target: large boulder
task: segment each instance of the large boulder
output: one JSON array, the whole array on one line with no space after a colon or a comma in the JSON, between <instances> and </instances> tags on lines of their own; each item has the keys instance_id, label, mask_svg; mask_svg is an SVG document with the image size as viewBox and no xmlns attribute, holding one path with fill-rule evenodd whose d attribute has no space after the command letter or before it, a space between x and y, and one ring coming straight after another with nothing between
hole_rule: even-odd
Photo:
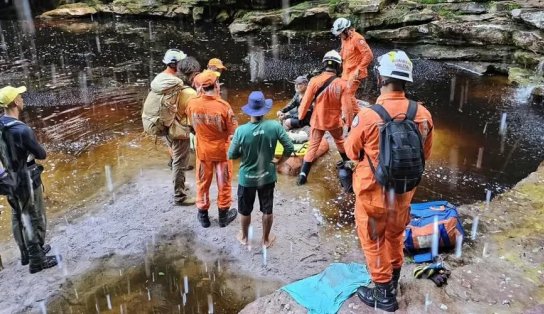
<instances>
[{"instance_id":1,"label":"large boulder","mask_svg":"<svg viewBox=\"0 0 544 314\"><path fill-rule=\"evenodd\" d=\"M145 15L167 17L171 18L178 17L193 17L193 4L189 3L175 4L168 5L164 4L160 5L153 5L142 2L132 1L134 2L125 2L115 1L109 4L100 4L96 6L99 12L111 13L121 15Z\"/></svg>"},{"instance_id":2,"label":"large boulder","mask_svg":"<svg viewBox=\"0 0 544 314\"><path fill-rule=\"evenodd\" d=\"M505 24L482 23L470 22L435 21L430 24L429 29L433 36L437 38L443 38L463 41L475 45L486 45L490 44L499 45L508 45L512 43L512 33L513 25Z\"/></svg>"},{"instance_id":3,"label":"large boulder","mask_svg":"<svg viewBox=\"0 0 544 314\"><path fill-rule=\"evenodd\" d=\"M231 34L243 34L251 32L253 32L259 29L259 26L255 24L248 21L235 20L234 22L229 25L229 30Z\"/></svg>"},{"instance_id":4,"label":"large boulder","mask_svg":"<svg viewBox=\"0 0 544 314\"><path fill-rule=\"evenodd\" d=\"M514 52L513 58L515 63L525 68L532 68L536 69L537 66L543 62L544 62L544 55L541 55L522 50L518 50Z\"/></svg>"},{"instance_id":5,"label":"large boulder","mask_svg":"<svg viewBox=\"0 0 544 314\"><path fill-rule=\"evenodd\" d=\"M511 25L497 24L488 24L472 22L457 22L440 20L432 22L428 24L407 26L394 29L371 30L365 33L375 39L392 41L399 43L435 43L449 45L477 45L481 46L490 44L495 45L512 45L511 32Z\"/></svg>"},{"instance_id":6,"label":"large boulder","mask_svg":"<svg viewBox=\"0 0 544 314\"><path fill-rule=\"evenodd\" d=\"M363 14L359 20L358 18L358 27L365 29L369 28L373 29L382 28L389 28L400 27L412 24L423 24L438 19L438 13L437 13L429 9L418 10L420 9L413 9L413 10L406 6L397 6L399 7L384 9L380 14Z\"/></svg>"},{"instance_id":7,"label":"large boulder","mask_svg":"<svg viewBox=\"0 0 544 314\"><path fill-rule=\"evenodd\" d=\"M511 56L513 52L513 48L508 46L489 46L481 47L459 46L435 45L419 45L415 46L409 46L405 49L412 54L420 56L427 59L442 60L455 60L462 61L464 60L490 62L503 62L507 63L511 61Z\"/></svg>"},{"instance_id":8,"label":"large boulder","mask_svg":"<svg viewBox=\"0 0 544 314\"><path fill-rule=\"evenodd\" d=\"M358 1L347 1L348 3L348 8L351 13L351 14L374 13L375 13L379 12L382 7L389 2L386 0L362 0Z\"/></svg>"},{"instance_id":9,"label":"large boulder","mask_svg":"<svg viewBox=\"0 0 544 314\"><path fill-rule=\"evenodd\" d=\"M408 26L395 29L373 30L365 33L371 38L382 40L392 41L400 43L419 42L423 41L424 38L429 38L429 29L428 25L416 25L412 26Z\"/></svg>"},{"instance_id":10,"label":"large boulder","mask_svg":"<svg viewBox=\"0 0 544 314\"><path fill-rule=\"evenodd\" d=\"M540 31L514 31L512 35L513 42L515 46L523 49L531 51L537 53L542 53L544 50L544 32Z\"/></svg>"},{"instance_id":11,"label":"large boulder","mask_svg":"<svg viewBox=\"0 0 544 314\"><path fill-rule=\"evenodd\" d=\"M442 3L431 6L433 10L438 11L446 12L448 11L457 14L480 14L487 13L488 9L485 4L481 3L473 2L466 2L462 3Z\"/></svg>"},{"instance_id":12,"label":"large boulder","mask_svg":"<svg viewBox=\"0 0 544 314\"><path fill-rule=\"evenodd\" d=\"M534 86L540 84L544 84L544 77L530 70L522 68L516 67L512 67L509 69L508 76L509 82L516 84L520 86Z\"/></svg>"},{"instance_id":13,"label":"large boulder","mask_svg":"<svg viewBox=\"0 0 544 314\"><path fill-rule=\"evenodd\" d=\"M97 13L96 9L84 3L76 3L74 4L67 4L59 7L59 8L43 13L40 17L41 18L49 19L54 18L73 18L84 17L92 15Z\"/></svg>"},{"instance_id":14,"label":"large boulder","mask_svg":"<svg viewBox=\"0 0 544 314\"><path fill-rule=\"evenodd\" d=\"M329 26L331 18L329 14L329 7L328 3L315 5L313 2L302 2L304 3L283 9L266 11L251 11L235 19L229 28L232 34L252 32L260 29L266 31L271 29L269 26L279 27L280 29L288 27L292 29L302 28L303 29L320 29ZM314 27L319 24L321 27Z\"/></svg>"},{"instance_id":15,"label":"large boulder","mask_svg":"<svg viewBox=\"0 0 544 314\"><path fill-rule=\"evenodd\" d=\"M515 9L510 13L514 19L520 20L527 24L540 29L544 30L544 9Z\"/></svg>"}]
</instances>

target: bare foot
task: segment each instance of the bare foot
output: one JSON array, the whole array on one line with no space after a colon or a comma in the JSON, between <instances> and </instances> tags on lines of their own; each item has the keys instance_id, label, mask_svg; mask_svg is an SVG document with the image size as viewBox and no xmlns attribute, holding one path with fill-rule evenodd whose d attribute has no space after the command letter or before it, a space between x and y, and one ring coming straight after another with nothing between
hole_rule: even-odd
<instances>
[{"instance_id":1,"label":"bare foot","mask_svg":"<svg viewBox=\"0 0 544 314\"><path fill-rule=\"evenodd\" d=\"M247 238L244 239L241 230L237 235L236 237L239 242L244 246L246 246L248 243Z\"/></svg>"},{"instance_id":2,"label":"bare foot","mask_svg":"<svg viewBox=\"0 0 544 314\"><path fill-rule=\"evenodd\" d=\"M272 234L270 234L268 238L269 238L268 241L263 241L263 246L267 247L265 248L270 248L272 246L276 239L276 236Z\"/></svg>"}]
</instances>

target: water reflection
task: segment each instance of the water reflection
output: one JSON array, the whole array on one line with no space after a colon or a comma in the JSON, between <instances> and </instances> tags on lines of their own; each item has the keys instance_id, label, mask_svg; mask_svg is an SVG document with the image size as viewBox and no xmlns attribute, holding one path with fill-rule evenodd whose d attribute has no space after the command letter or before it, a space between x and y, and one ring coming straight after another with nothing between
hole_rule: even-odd
<instances>
[{"instance_id":1,"label":"water reflection","mask_svg":"<svg viewBox=\"0 0 544 314\"><path fill-rule=\"evenodd\" d=\"M80 279L74 288L71 283L61 290L62 298L57 298L47 303L47 309L52 313L210 313L236 313L255 298L253 291L259 291L263 294L268 294L280 287L281 283L259 279L253 279L232 273L228 270L223 269L219 259L209 264L188 255L170 252L166 254L158 252L148 256L150 261L143 266L133 266L124 268L110 267L95 270L85 278Z\"/></svg>"},{"instance_id":2,"label":"water reflection","mask_svg":"<svg viewBox=\"0 0 544 314\"><path fill-rule=\"evenodd\" d=\"M28 108L23 119L38 130L40 139L50 151L46 185L52 196L48 201L54 205L61 203L55 196L61 183L72 187L69 197L83 199L94 186L106 186L103 178L106 165L127 162L133 171L139 171L145 158L131 160L125 150L117 160L119 147L139 146L132 141L141 133L140 111L150 80L162 69L161 56L167 48L174 46L195 57L204 65L211 57L220 57L229 67L221 79L228 91L227 97L242 124L249 120L240 110L251 90L262 89L268 97L272 97L278 109L292 96L292 85L286 81L318 67L323 53L338 45L336 40L317 40L309 38L285 38L275 32L270 38L255 35L233 40L225 29L208 25L185 25L177 21L157 20L149 21L102 17L93 21L34 21L36 31L33 36L25 35L23 22L0 21L0 71L0 84L26 84L30 91L24 95ZM444 199L457 203L464 203L483 199L482 191L487 188L495 195L518 181L536 168L544 153L542 143L544 132L541 122L543 114L519 100L520 92L508 86L505 78L471 75L448 68L439 63L415 59L415 83L408 87L410 98L424 101L435 119L435 139L432 158L427 164L426 176L415 200ZM332 153L317 163L309 188L317 195L314 204L336 223L347 224L351 221L352 198L339 194L340 188L336 179L335 160ZM371 76L366 80L360 93L365 100L373 102L378 94ZM88 180L98 184L75 181L66 182L69 173L86 173ZM391 48L372 44L376 56ZM280 183L285 186L294 185L294 178L281 178ZM160 147L154 153L156 163L161 161ZM100 149L101 145L110 145L111 149ZM132 147L131 152L142 152L136 147Z\"/></svg>"}]
</instances>

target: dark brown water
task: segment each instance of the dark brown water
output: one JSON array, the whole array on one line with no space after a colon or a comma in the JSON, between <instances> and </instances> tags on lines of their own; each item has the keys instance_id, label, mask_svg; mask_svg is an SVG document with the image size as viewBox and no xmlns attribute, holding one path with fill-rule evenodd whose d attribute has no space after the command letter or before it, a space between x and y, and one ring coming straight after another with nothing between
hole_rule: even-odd
<instances>
[{"instance_id":1,"label":"dark brown water","mask_svg":"<svg viewBox=\"0 0 544 314\"><path fill-rule=\"evenodd\" d=\"M49 153L45 176L48 213L53 219L70 214L66 210L104 190L107 185L105 166L111 166L114 184L119 184L148 165L167 162L165 148L141 137L140 109L150 81L163 67L160 61L166 48L176 47L197 58L204 66L209 58L220 57L229 68L222 78L225 95L243 124L247 119L240 110L251 90L263 90L267 96L273 98L278 109L292 97L292 85L286 81L318 67L323 53L339 45L335 40L318 40L306 38L288 39L276 34L266 37L248 37L233 39L224 28L209 25L193 26L174 21L146 21L112 17L84 21L54 22L34 21L35 33L26 32L17 21L0 21L0 85L26 85L29 90L24 96L27 107L22 119L34 127ZM425 102L434 117L435 129L433 156L428 163L424 181L416 196L417 200L445 199L455 203L466 203L485 199L488 189L493 196L511 186L535 169L544 156L544 130L541 123L544 113L526 102L526 91L509 87L504 76L479 76L459 71L444 64L415 59L415 83L410 86L410 97ZM308 201L330 221L332 237L351 222L352 198L340 194L334 166L338 156L334 152L319 161L310 175L310 184L298 188L303 198L309 189L315 195ZM127 306L147 297L149 275L136 271L129 276L135 283L130 293L123 290L125 277L85 298L85 304L76 309L82 312L96 312L96 307L107 309L104 297L108 294ZM179 276L170 275L175 268L171 259L166 258L156 264L156 271L169 275L155 277L166 292L166 299L171 300L178 291L170 291L175 281L179 289ZM378 95L374 83L370 78L360 92L363 99L373 102ZM0 215L0 237L6 238L10 235L8 211ZM281 176L279 185L294 185L295 178ZM382 47L371 44L376 56L394 47ZM168 305L174 312L180 303L168 300ZM217 285L218 292L231 277L226 276L224 282ZM207 300L207 295L200 295L199 304ZM205 310L191 302L190 308ZM500 133L503 116L505 122ZM215 311L223 308L219 303Z\"/></svg>"},{"instance_id":2,"label":"dark brown water","mask_svg":"<svg viewBox=\"0 0 544 314\"><path fill-rule=\"evenodd\" d=\"M95 270L90 275L80 279L76 285L67 285L62 294L63 298L58 298L48 304L49 313L196 313L236 313L248 303L261 296L271 293L280 287L280 283L247 277L231 272L228 264L220 259L205 262L186 254L169 251L168 256L147 254L142 265L128 268L107 267Z\"/></svg>"}]
</instances>

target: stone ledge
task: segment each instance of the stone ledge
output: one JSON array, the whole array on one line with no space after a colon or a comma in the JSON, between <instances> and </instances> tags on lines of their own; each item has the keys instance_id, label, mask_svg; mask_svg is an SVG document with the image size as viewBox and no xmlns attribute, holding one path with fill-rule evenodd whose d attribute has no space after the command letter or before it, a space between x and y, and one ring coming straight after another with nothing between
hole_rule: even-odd
<instances>
[{"instance_id":1,"label":"stone ledge","mask_svg":"<svg viewBox=\"0 0 544 314\"><path fill-rule=\"evenodd\" d=\"M46 12L38 17L46 19L59 18L77 18L89 16L97 13L96 9L84 3L77 3L73 4L69 4L61 6L59 8Z\"/></svg>"}]
</instances>

